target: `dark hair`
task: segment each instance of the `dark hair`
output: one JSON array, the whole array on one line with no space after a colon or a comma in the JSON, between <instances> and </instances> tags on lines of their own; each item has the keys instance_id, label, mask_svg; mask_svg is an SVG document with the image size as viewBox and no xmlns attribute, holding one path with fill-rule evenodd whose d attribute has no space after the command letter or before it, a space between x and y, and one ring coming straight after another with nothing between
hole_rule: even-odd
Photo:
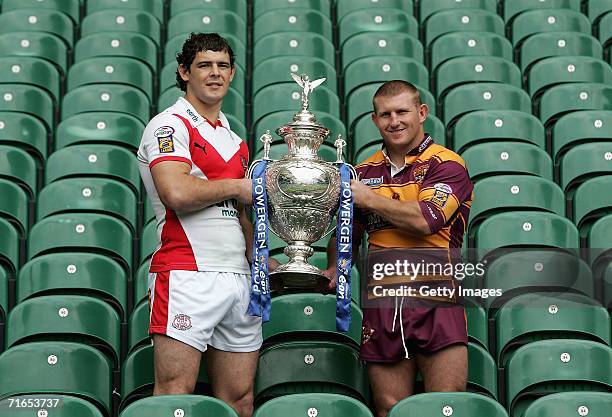
<instances>
[{"instance_id":1,"label":"dark hair","mask_svg":"<svg viewBox=\"0 0 612 417\"><path fill-rule=\"evenodd\" d=\"M384 83L378 88L373 97L373 104L374 112L376 112L375 98L380 97L388 97L398 95L405 92L409 92L415 94L415 102L418 107L422 104L419 91L416 86L406 81L402 80L392 80Z\"/></svg>"},{"instance_id":2,"label":"dark hair","mask_svg":"<svg viewBox=\"0 0 612 417\"><path fill-rule=\"evenodd\" d=\"M186 82L182 79L178 70L178 66L182 65L185 69L189 70L190 66L193 62L198 52L210 50L210 51L219 52L223 51L228 53L230 60L230 64L233 69L234 66L235 56L231 47L225 38L216 33L196 33L192 32L187 40L183 44L181 52L177 53L176 59L178 64L176 74L176 79L177 85L182 91L186 91Z\"/></svg>"}]
</instances>

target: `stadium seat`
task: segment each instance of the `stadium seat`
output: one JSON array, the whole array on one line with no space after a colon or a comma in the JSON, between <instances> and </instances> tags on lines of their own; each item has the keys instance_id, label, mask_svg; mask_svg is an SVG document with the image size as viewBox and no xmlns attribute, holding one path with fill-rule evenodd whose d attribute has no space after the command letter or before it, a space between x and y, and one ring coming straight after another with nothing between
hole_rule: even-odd
<instances>
[{"instance_id":1,"label":"stadium seat","mask_svg":"<svg viewBox=\"0 0 612 417\"><path fill-rule=\"evenodd\" d=\"M104 415L97 406L91 402L76 396L60 394L55 393L53 394L37 394L36 396L39 400L39 407L38 411L42 414L52 412L46 416L55 414L57 410L57 406L61 403L61 417L104 417ZM25 394L27 395L11 396L15 404L27 403L28 399L32 401L32 394ZM3 407L0 411L0 417L13 417L14 411L8 407Z\"/></svg>"},{"instance_id":2,"label":"stadium seat","mask_svg":"<svg viewBox=\"0 0 612 417\"><path fill-rule=\"evenodd\" d=\"M597 175L612 174L612 148L609 142L590 142L572 147L562 158L559 175L560 179L559 183L565 192L568 198L572 198L576 187L582 182Z\"/></svg>"},{"instance_id":3,"label":"stadium seat","mask_svg":"<svg viewBox=\"0 0 612 417\"><path fill-rule=\"evenodd\" d=\"M88 213L70 213L68 214L59 214L48 217L38 222L31 228L28 241L28 260L41 255L52 252L71 251L85 251L107 255L120 262L129 274L132 267L132 235L128 227L122 222L108 215Z\"/></svg>"},{"instance_id":4,"label":"stadium seat","mask_svg":"<svg viewBox=\"0 0 612 417\"><path fill-rule=\"evenodd\" d=\"M424 30L424 45L428 48L436 38L447 33L454 32L489 32L504 36L504 23L500 16L494 12L482 9L452 9L440 11L430 16L425 23Z\"/></svg>"},{"instance_id":5,"label":"stadium seat","mask_svg":"<svg viewBox=\"0 0 612 417\"><path fill-rule=\"evenodd\" d=\"M62 120L76 114L95 111L112 111L130 114L138 118L144 123L148 123L150 115L150 111L151 103L145 94L138 88L125 85L111 84L106 84L84 85L76 88L68 92L63 99L61 113Z\"/></svg>"},{"instance_id":6,"label":"stadium seat","mask_svg":"<svg viewBox=\"0 0 612 417\"><path fill-rule=\"evenodd\" d=\"M235 117L239 120L245 120L245 105L243 95L233 88L231 86L223 101L222 110L226 115L231 115ZM177 87L174 87L167 90L160 95L157 103L158 111L162 111L167 108L173 105L179 97L183 97L186 93Z\"/></svg>"},{"instance_id":7,"label":"stadium seat","mask_svg":"<svg viewBox=\"0 0 612 417\"><path fill-rule=\"evenodd\" d=\"M361 58L376 56L386 56L405 57L412 58L419 62L424 63L424 54L422 45L417 38L405 33L397 32L363 32L353 36L342 45L342 64L343 72L353 62Z\"/></svg>"},{"instance_id":8,"label":"stadium seat","mask_svg":"<svg viewBox=\"0 0 612 417\"><path fill-rule=\"evenodd\" d=\"M110 360L114 369L118 369L121 351L120 329L121 325L120 317L112 307L103 301L93 297L74 295L48 295L30 299L17 304L7 315L6 348L33 341L71 341L83 343L96 348Z\"/></svg>"},{"instance_id":9,"label":"stadium seat","mask_svg":"<svg viewBox=\"0 0 612 417\"><path fill-rule=\"evenodd\" d=\"M177 64L176 55L181 52L184 43L190 35L188 32L183 34L180 34L170 39L165 43L164 50L164 55L162 63L163 66L173 63L175 65ZM233 51L235 56L235 62L244 68L246 68L247 61L246 56L246 45L234 35L230 33L220 32L219 34L227 40Z\"/></svg>"},{"instance_id":10,"label":"stadium seat","mask_svg":"<svg viewBox=\"0 0 612 417\"><path fill-rule=\"evenodd\" d=\"M541 59L554 56L587 56L600 59L602 58L602 49L601 45L597 39L589 34L577 32L544 32L529 36L521 45L519 52L519 60L521 69L526 75L532 65Z\"/></svg>"},{"instance_id":11,"label":"stadium seat","mask_svg":"<svg viewBox=\"0 0 612 417\"><path fill-rule=\"evenodd\" d=\"M125 147L130 150L134 150L138 149L145 126L142 121L131 115L125 113L111 112L90 112L86 113L79 113L64 119L58 124L55 135L55 149L58 150L67 146L86 144L104 144L115 145Z\"/></svg>"},{"instance_id":12,"label":"stadium seat","mask_svg":"<svg viewBox=\"0 0 612 417\"><path fill-rule=\"evenodd\" d=\"M70 394L86 399L94 404L107 416L111 415L112 402L111 371L111 365L108 359L95 348L80 343L60 341L54 342L35 342L18 345L7 350L0 355L0 373L12 377L0 379L0 395L4 397L30 393L41 394Z\"/></svg>"},{"instance_id":13,"label":"stadium seat","mask_svg":"<svg viewBox=\"0 0 612 417\"><path fill-rule=\"evenodd\" d=\"M297 7L304 8L317 11L329 18L331 18L331 5L332 1L328 0L304 0L300 1L296 4L295 0L259 0L253 4L253 18L255 21L258 17L267 12L286 8L290 9L294 9Z\"/></svg>"},{"instance_id":14,"label":"stadium seat","mask_svg":"<svg viewBox=\"0 0 612 417\"><path fill-rule=\"evenodd\" d=\"M436 12L455 9L477 9L489 11L495 13L497 12L497 5L496 0L466 0L451 2L444 0L427 0L419 3L419 11L420 9L419 20L422 24L425 20Z\"/></svg>"},{"instance_id":15,"label":"stadium seat","mask_svg":"<svg viewBox=\"0 0 612 417\"><path fill-rule=\"evenodd\" d=\"M548 395L536 400L525 410L524 417L573 417L577 414L605 415L612 407L612 394L603 392L593 392L578 391L574 392L565 392Z\"/></svg>"},{"instance_id":16,"label":"stadium seat","mask_svg":"<svg viewBox=\"0 0 612 417\"><path fill-rule=\"evenodd\" d=\"M88 58L97 57L126 57L138 59L150 66L151 70L156 74L158 58L157 55L158 51L157 47L153 41L148 37L140 33L124 32L100 32L79 39L75 46L74 59L75 62L80 62Z\"/></svg>"},{"instance_id":17,"label":"stadium seat","mask_svg":"<svg viewBox=\"0 0 612 417\"><path fill-rule=\"evenodd\" d=\"M101 11L112 9L122 13L125 10L131 10L133 9L150 13L157 18L160 23L164 23L164 0L131 0L127 1L123 0L98 0L85 2L85 11L86 15L92 14Z\"/></svg>"},{"instance_id":18,"label":"stadium seat","mask_svg":"<svg viewBox=\"0 0 612 417\"><path fill-rule=\"evenodd\" d=\"M357 88L365 84L400 79L405 80L417 85L427 87L429 80L429 74L426 67L420 62L412 58L396 56L376 56L372 57L366 57L354 61L344 70L344 93L346 98Z\"/></svg>"},{"instance_id":19,"label":"stadium seat","mask_svg":"<svg viewBox=\"0 0 612 417\"><path fill-rule=\"evenodd\" d=\"M205 1L206 5L203 5L202 0L169 0L169 17L172 17L183 12L190 10L195 10L204 8L209 9L225 9L235 13L245 21L247 20L247 1L243 0L221 0Z\"/></svg>"},{"instance_id":20,"label":"stadium seat","mask_svg":"<svg viewBox=\"0 0 612 417\"><path fill-rule=\"evenodd\" d=\"M430 46L430 67L435 71L439 65L445 62L449 59L461 56L478 56L497 57L512 61L513 57L513 49L511 43L503 36L496 33L481 31L483 32L451 32L438 37Z\"/></svg>"},{"instance_id":21,"label":"stadium seat","mask_svg":"<svg viewBox=\"0 0 612 417\"><path fill-rule=\"evenodd\" d=\"M339 21L347 14L354 11L367 9L372 10L386 8L401 10L408 12L412 14L414 7L412 0L385 0L373 2L370 0L336 0L335 2L337 20Z\"/></svg>"},{"instance_id":22,"label":"stadium seat","mask_svg":"<svg viewBox=\"0 0 612 417\"><path fill-rule=\"evenodd\" d=\"M227 118L230 125L231 130L247 143L247 131L245 125L245 119L240 119L230 114L225 114L226 118Z\"/></svg>"},{"instance_id":23,"label":"stadium seat","mask_svg":"<svg viewBox=\"0 0 612 417\"><path fill-rule=\"evenodd\" d=\"M479 345L486 350L488 349L488 325L486 312L479 302L479 301L469 297L465 297L463 300L468 330L468 342ZM464 279L461 284L463 288L468 288L467 279Z\"/></svg>"},{"instance_id":24,"label":"stadium seat","mask_svg":"<svg viewBox=\"0 0 612 417\"><path fill-rule=\"evenodd\" d=\"M133 403L120 413L119 417L140 417L144 415L152 417L181 416L200 416L209 415L217 417L239 417L234 409L224 402L218 399L209 396L195 395L166 395L161 397L150 397L141 399Z\"/></svg>"},{"instance_id":25,"label":"stadium seat","mask_svg":"<svg viewBox=\"0 0 612 417\"><path fill-rule=\"evenodd\" d=\"M12 146L0 145L0 177L16 183L26 191L30 201L37 194L39 185L39 178L36 163L33 157L21 149Z\"/></svg>"},{"instance_id":26,"label":"stadium seat","mask_svg":"<svg viewBox=\"0 0 612 417\"><path fill-rule=\"evenodd\" d=\"M578 10L562 9L556 9L537 9L526 11L517 16L510 24L511 40L515 48L520 47L521 42L531 35L546 32L554 32L571 31L591 34L591 25L588 18Z\"/></svg>"},{"instance_id":27,"label":"stadium seat","mask_svg":"<svg viewBox=\"0 0 612 417\"><path fill-rule=\"evenodd\" d=\"M19 84L0 84L0 111L23 112L37 117L45 123L45 127L50 131L54 126L56 117L55 104L51 96L47 91L33 85Z\"/></svg>"},{"instance_id":28,"label":"stadium seat","mask_svg":"<svg viewBox=\"0 0 612 417\"><path fill-rule=\"evenodd\" d=\"M535 116L521 111L509 110L484 110L471 112L461 117L454 126L452 136L453 148L456 152L461 153L470 146L488 141L514 141L534 144L542 149L546 149L546 138L543 125Z\"/></svg>"},{"instance_id":29,"label":"stadium seat","mask_svg":"<svg viewBox=\"0 0 612 417\"><path fill-rule=\"evenodd\" d=\"M603 285L603 292L602 299L604 304L609 310L612 309L612 261L606 265L606 267L603 271L602 275Z\"/></svg>"},{"instance_id":30,"label":"stadium seat","mask_svg":"<svg viewBox=\"0 0 612 417\"><path fill-rule=\"evenodd\" d=\"M301 98L302 90L294 81L290 83L281 83L268 86L262 89L252 99L253 116L252 120L256 123L260 118L276 111L289 110L299 112L302 106ZM339 112L340 104L338 97L333 91L322 85L315 89L313 93L309 96L309 110L312 112L323 111L331 114L336 117L340 116Z\"/></svg>"},{"instance_id":31,"label":"stadium seat","mask_svg":"<svg viewBox=\"0 0 612 417\"><path fill-rule=\"evenodd\" d=\"M607 50L608 58L610 58L611 54L610 47L612 39L612 30L611 26L612 20L612 13L608 12L601 19L599 23L599 39L604 49Z\"/></svg>"},{"instance_id":32,"label":"stadium seat","mask_svg":"<svg viewBox=\"0 0 612 417\"><path fill-rule=\"evenodd\" d=\"M325 392L346 395L365 401L368 396L368 386L364 364L359 360L357 350L342 343L302 341L275 344L265 349L260 352L258 370L255 381L255 402L256 406L276 397L292 393ZM283 366L279 367L282 362Z\"/></svg>"},{"instance_id":33,"label":"stadium seat","mask_svg":"<svg viewBox=\"0 0 612 417\"><path fill-rule=\"evenodd\" d=\"M141 231L140 248L139 255L140 253L140 261L141 265L144 261L148 261L157 249L160 242L158 242L157 229L157 225L155 221L151 221L144 225Z\"/></svg>"},{"instance_id":34,"label":"stadium seat","mask_svg":"<svg viewBox=\"0 0 612 417\"><path fill-rule=\"evenodd\" d=\"M35 257L23 265L16 280L16 302L20 303L34 297L57 294L92 296L105 301L115 309L124 323L127 309L127 287L128 279L126 273L118 263L109 257L100 254L81 252L64 252L47 254Z\"/></svg>"},{"instance_id":35,"label":"stadium seat","mask_svg":"<svg viewBox=\"0 0 612 417\"><path fill-rule=\"evenodd\" d=\"M530 343L518 349L508 362L506 377L506 399L511 415L522 416L526 408L536 399L549 394L565 391L612 391L612 380L610 373L612 351L610 347L603 344L587 340L559 339L553 339Z\"/></svg>"},{"instance_id":36,"label":"stadium seat","mask_svg":"<svg viewBox=\"0 0 612 417\"><path fill-rule=\"evenodd\" d=\"M535 9L571 9L580 12L581 7L580 0L552 0L535 2L528 0L505 0L503 2L502 15L506 23L511 23L514 18L521 13Z\"/></svg>"},{"instance_id":37,"label":"stadium seat","mask_svg":"<svg viewBox=\"0 0 612 417\"><path fill-rule=\"evenodd\" d=\"M305 393L303 394L290 394L270 400L256 410L253 417L284 417L290 415L302 415L307 416L316 414L323 416L327 415L337 417L374 417L365 404L353 398L343 395L327 393Z\"/></svg>"},{"instance_id":38,"label":"stadium seat","mask_svg":"<svg viewBox=\"0 0 612 417\"><path fill-rule=\"evenodd\" d=\"M447 129L451 127L457 117L469 112L477 110L516 110L531 114L531 101L527 93L518 87L499 83L476 83L459 86L453 89L444 97L443 104L443 116Z\"/></svg>"},{"instance_id":39,"label":"stadium seat","mask_svg":"<svg viewBox=\"0 0 612 417\"><path fill-rule=\"evenodd\" d=\"M363 32L397 32L406 33L418 39L418 23L411 11L389 8L373 8L366 9L356 10L346 14L340 19L338 24L339 42L340 48L350 37Z\"/></svg>"},{"instance_id":40,"label":"stadium seat","mask_svg":"<svg viewBox=\"0 0 612 417\"><path fill-rule=\"evenodd\" d=\"M558 165L563 155L574 146L593 141L603 142L610 138L609 130L612 125L612 111L598 110L573 111L559 118L552 128L552 142L551 149L554 163Z\"/></svg>"},{"instance_id":41,"label":"stadium seat","mask_svg":"<svg viewBox=\"0 0 612 417\"><path fill-rule=\"evenodd\" d=\"M29 205L30 201L28 195L23 188L14 182L0 177L0 194L2 197L0 200L0 216L13 224L18 229L20 237L25 237L25 234L28 230L30 224Z\"/></svg>"},{"instance_id":42,"label":"stadium seat","mask_svg":"<svg viewBox=\"0 0 612 417\"><path fill-rule=\"evenodd\" d=\"M56 10L64 13L70 17L77 26L80 21L80 0L50 0L45 1L37 0L4 0L2 3L2 12L4 12L21 9L39 9L37 8Z\"/></svg>"},{"instance_id":43,"label":"stadium seat","mask_svg":"<svg viewBox=\"0 0 612 417\"><path fill-rule=\"evenodd\" d=\"M47 60L40 58L21 56L23 57L3 57L0 67L0 83L15 84L30 84L45 89L52 96L56 103L60 98L61 81L60 77L60 73L57 67Z\"/></svg>"},{"instance_id":44,"label":"stadium seat","mask_svg":"<svg viewBox=\"0 0 612 417\"><path fill-rule=\"evenodd\" d=\"M610 330L608 312L600 303L585 295L566 292L560 292L548 290L535 292L533 290L529 293L524 293L508 300L495 314L496 338L496 359L500 367L504 367L508 360L517 349L533 341L549 339L582 339L595 341L606 345L610 345Z\"/></svg>"},{"instance_id":45,"label":"stadium seat","mask_svg":"<svg viewBox=\"0 0 612 417\"><path fill-rule=\"evenodd\" d=\"M149 316L150 314L148 302L141 302L136 306L130 315L128 325L128 337L129 337L127 349L129 354L136 348L150 343L150 340L148 332L149 328Z\"/></svg>"},{"instance_id":46,"label":"stadium seat","mask_svg":"<svg viewBox=\"0 0 612 417\"><path fill-rule=\"evenodd\" d=\"M70 17L62 12L55 10L36 7L29 9L19 9L11 11L3 11L0 15L0 33L23 32L45 32L54 34L60 37L66 44L69 48L73 48L75 37L75 25Z\"/></svg>"},{"instance_id":47,"label":"stadium seat","mask_svg":"<svg viewBox=\"0 0 612 417\"><path fill-rule=\"evenodd\" d=\"M12 277L14 277L15 273L18 269L21 263L22 254L19 233L15 226L5 219L0 216L0 234L4 237L0 242L0 268L4 270Z\"/></svg>"},{"instance_id":48,"label":"stadium seat","mask_svg":"<svg viewBox=\"0 0 612 417\"><path fill-rule=\"evenodd\" d=\"M14 112L0 112L0 144L21 148L34 157L38 165L42 167L47 156L49 133L44 124L34 116L22 113Z\"/></svg>"},{"instance_id":49,"label":"stadium seat","mask_svg":"<svg viewBox=\"0 0 612 417\"><path fill-rule=\"evenodd\" d=\"M604 84L586 83L569 83L552 87L543 94L540 101L538 116L547 128L554 123L557 119L566 113L578 110L612 110L612 87Z\"/></svg>"},{"instance_id":50,"label":"stadium seat","mask_svg":"<svg viewBox=\"0 0 612 417\"><path fill-rule=\"evenodd\" d=\"M283 8L266 12L257 17L253 25L253 41L257 42L264 36L272 33L283 32L310 32L319 33L329 40L332 40L332 26L330 18L324 14L316 10L304 7L293 7L291 8Z\"/></svg>"},{"instance_id":51,"label":"stadium seat","mask_svg":"<svg viewBox=\"0 0 612 417\"><path fill-rule=\"evenodd\" d=\"M173 87L178 87L176 79L177 66L177 62L173 61L164 66L160 72L159 85L159 91L163 93L165 91ZM235 62L235 73L231 85L240 94L244 95L245 89L245 76L243 67L239 64Z\"/></svg>"},{"instance_id":52,"label":"stadium seat","mask_svg":"<svg viewBox=\"0 0 612 417\"><path fill-rule=\"evenodd\" d=\"M139 33L147 36L154 41L155 45L159 46L161 41L161 29L159 20L149 13L145 11L137 9L109 9L85 15L81 25L81 36L84 37L95 33L106 32L117 33L125 31Z\"/></svg>"},{"instance_id":53,"label":"stadium seat","mask_svg":"<svg viewBox=\"0 0 612 417\"><path fill-rule=\"evenodd\" d=\"M612 5L606 0L590 0L586 6L586 13L589 18L594 25L599 22L600 19L606 14L612 10Z\"/></svg>"},{"instance_id":54,"label":"stadium seat","mask_svg":"<svg viewBox=\"0 0 612 417\"><path fill-rule=\"evenodd\" d=\"M331 65L335 65L335 50L332 41L317 33L307 32L295 32L289 33L284 32L280 33L274 33L266 35L253 44L253 65L256 66L260 63L277 56L314 57L321 58Z\"/></svg>"},{"instance_id":55,"label":"stadium seat","mask_svg":"<svg viewBox=\"0 0 612 417\"><path fill-rule=\"evenodd\" d=\"M292 82L291 74L294 73L298 75L304 74L308 74L311 80L326 78L324 85L332 91L338 93L336 78L336 69L324 60L320 58L311 58L287 56L273 58L263 61L254 68L252 74L252 93L255 94L263 88L267 86L281 82Z\"/></svg>"},{"instance_id":56,"label":"stadium seat","mask_svg":"<svg viewBox=\"0 0 612 417\"><path fill-rule=\"evenodd\" d=\"M401 417L413 415L442 416L465 417L481 416L500 417L508 417L506 410L495 400L483 395L469 392L432 392L413 395L397 403L389 412L388 417Z\"/></svg>"},{"instance_id":57,"label":"stadium seat","mask_svg":"<svg viewBox=\"0 0 612 417\"><path fill-rule=\"evenodd\" d=\"M201 8L198 10L186 10L173 16L168 20L167 27L167 39L171 39L176 36L190 33L191 32L227 32L232 33L244 44L246 44L246 23L240 16L233 12L228 10L212 8Z\"/></svg>"},{"instance_id":58,"label":"stadium seat","mask_svg":"<svg viewBox=\"0 0 612 417\"><path fill-rule=\"evenodd\" d=\"M434 77L435 81L435 89L438 100L442 97L451 89L462 84L476 82L497 82L518 87L521 87L521 73L519 68L511 61L506 60L505 58L485 56L460 56L462 57L451 58L439 66Z\"/></svg>"},{"instance_id":59,"label":"stadium seat","mask_svg":"<svg viewBox=\"0 0 612 417\"><path fill-rule=\"evenodd\" d=\"M111 215L123 221L135 233L137 225L137 198L129 187L121 182L104 178L88 178L77 177L73 178L62 178L47 185L39 192L37 204L37 221L54 214L77 212L84 212L99 213Z\"/></svg>"},{"instance_id":60,"label":"stadium seat","mask_svg":"<svg viewBox=\"0 0 612 417\"><path fill-rule=\"evenodd\" d=\"M498 391L497 386L496 366L495 361L489 352L479 344L468 343L468 366L467 391L486 395L492 398L497 398Z\"/></svg>"},{"instance_id":61,"label":"stadium seat","mask_svg":"<svg viewBox=\"0 0 612 417\"><path fill-rule=\"evenodd\" d=\"M53 63L65 74L67 68L68 48L64 41L57 36L50 33L42 32L31 32L19 31L21 32L4 33L0 33L0 56L13 56L43 58Z\"/></svg>"},{"instance_id":62,"label":"stadium seat","mask_svg":"<svg viewBox=\"0 0 612 417\"><path fill-rule=\"evenodd\" d=\"M83 85L96 84L116 84L133 86L138 88L145 93L149 101L153 101L153 74L150 68L145 64L135 59L124 57L94 57L76 63L69 69L67 80L67 92Z\"/></svg>"},{"instance_id":63,"label":"stadium seat","mask_svg":"<svg viewBox=\"0 0 612 417\"><path fill-rule=\"evenodd\" d=\"M612 200L611 195L606 191L612 189L612 175L603 175L588 179L581 183L576 189L572 201L572 214L574 223L578 226L581 236L586 239L588 231L595 221L604 215L612 213Z\"/></svg>"},{"instance_id":64,"label":"stadium seat","mask_svg":"<svg viewBox=\"0 0 612 417\"><path fill-rule=\"evenodd\" d=\"M133 284L133 305L138 306L142 301L147 300L148 294L149 263L146 262L141 264L136 273L134 277Z\"/></svg>"},{"instance_id":65,"label":"stadium seat","mask_svg":"<svg viewBox=\"0 0 612 417\"><path fill-rule=\"evenodd\" d=\"M483 143L468 147L461 155L465 161L472 181L477 181L487 176L509 174L524 174L540 176L546 179L552 180L552 162L550 156L542 149L532 144L519 142L503 142L498 142Z\"/></svg>"},{"instance_id":66,"label":"stadium seat","mask_svg":"<svg viewBox=\"0 0 612 417\"><path fill-rule=\"evenodd\" d=\"M56 151L48 159L45 176L47 184L59 179L67 177L106 177L122 181L131 187L136 196L140 196L140 177L136 158L134 154L125 148L108 145L84 144L66 147Z\"/></svg>"}]
</instances>

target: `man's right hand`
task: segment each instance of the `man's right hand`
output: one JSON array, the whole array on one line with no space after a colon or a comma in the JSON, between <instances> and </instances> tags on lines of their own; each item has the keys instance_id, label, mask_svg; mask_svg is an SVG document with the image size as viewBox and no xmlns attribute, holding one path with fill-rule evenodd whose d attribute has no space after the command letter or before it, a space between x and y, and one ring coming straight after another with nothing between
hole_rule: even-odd
<instances>
[{"instance_id":1,"label":"man's right hand","mask_svg":"<svg viewBox=\"0 0 612 417\"><path fill-rule=\"evenodd\" d=\"M327 290L331 293L331 292L335 292L336 288L336 275L337 271L335 266L329 268L322 271L323 275L330 279L330 281L326 289Z\"/></svg>"},{"instance_id":2,"label":"man's right hand","mask_svg":"<svg viewBox=\"0 0 612 417\"><path fill-rule=\"evenodd\" d=\"M243 179L236 179L236 191L237 189L236 198L237 200L248 205L251 205L253 201L252 198L252 180L245 178Z\"/></svg>"}]
</instances>

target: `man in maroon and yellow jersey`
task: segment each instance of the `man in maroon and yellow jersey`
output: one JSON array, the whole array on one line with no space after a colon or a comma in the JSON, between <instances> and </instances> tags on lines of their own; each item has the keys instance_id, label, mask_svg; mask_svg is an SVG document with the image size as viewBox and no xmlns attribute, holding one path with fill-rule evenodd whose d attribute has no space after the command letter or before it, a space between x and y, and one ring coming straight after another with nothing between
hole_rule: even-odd
<instances>
[{"instance_id":1,"label":"man in maroon and yellow jersey","mask_svg":"<svg viewBox=\"0 0 612 417\"><path fill-rule=\"evenodd\" d=\"M462 158L448 149L435 143L433 138L425 132L423 125L428 115L428 106L421 103L418 91L413 85L404 81L390 81L383 84L374 95L372 119L379 130L384 142L382 148L355 167L360 179L350 182L356 211L353 233L354 249L359 248L364 231L368 231L368 249L370 253L390 248L441 248L449 253L460 251L469 213L473 187ZM392 297L381 301L375 308L364 306L361 358L368 363L368 371L377 417L384 417L397 402L413 393L417 369L422 374L425 391L465 391L467 376L467 332L464 308L458 304L443 306L421 305L403 301L404 297ZM335 286L335 238L328 247L330 268L325 272L332 280L331 287Z\"/></svg>"}]
</instances>

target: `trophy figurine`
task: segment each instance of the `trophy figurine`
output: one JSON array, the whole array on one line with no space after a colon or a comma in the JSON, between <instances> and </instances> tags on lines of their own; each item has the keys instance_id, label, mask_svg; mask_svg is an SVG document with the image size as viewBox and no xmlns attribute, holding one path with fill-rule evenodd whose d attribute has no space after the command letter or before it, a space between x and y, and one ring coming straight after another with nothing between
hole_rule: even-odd
<instances>
[{"instance_id":1,"label":"trophy figurine","mask_svg":"<svg viewBox=\"0 0 612 417\"><path fill-rule=\"evenodd\" d=\"M302 109L294 115L293 121L277 128L276 133L283 138L288 147L288 153L275 162L269 158L269 151L272 138L268 130L260 139L264 145L263 158L252 163L247 176L251 177L254 167L264 159L267 163L265 174L269 229L288 244L284 249L284 253L290 259L287 263L280 266L270 274L271 286L276 289L307 290L319 289L328 284L328 280L320 269L308 263L308 258L315 252L310 245L333 231L336 225L329 226L338 208L340 196L340 165L344 163L342 152L346 142L340 137L336 140L337 160L332 164L321 159L317 153L320 146L330 134L330 130L317 123L315 115L309 111L309 96L315 88L324 82L325 78L310 81L309 76L292 73L292 77L302 89ZM350 167L353 177L356 178L354 168Z\"/></svg>"}]
</instances>

